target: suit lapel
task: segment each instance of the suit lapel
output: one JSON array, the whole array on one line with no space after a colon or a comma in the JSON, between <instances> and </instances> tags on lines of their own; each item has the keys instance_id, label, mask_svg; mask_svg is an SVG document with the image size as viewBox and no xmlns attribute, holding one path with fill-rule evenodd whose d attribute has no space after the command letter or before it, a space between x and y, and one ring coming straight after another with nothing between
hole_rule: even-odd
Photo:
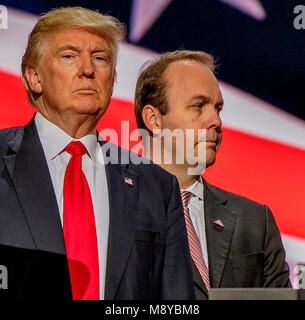
<instances>
[{"instance_id":1,"label":"suit lapel","mask_svg":"<svg viewBox=\"0 0 305 320\"><path fill-rule=\"evenodd\" d=\"M193 260L194 259L191 259L192 271L193 278L195 289L196 300L204 300L208 299L208 292L206 287L196 266Z\"/></svg>"},{"instance_id":2,"label":"suit lapel","mask_svg":"<svg viewBox=\"0 0 305 320\"><path fill-rule=\"evenodd\" d=\"M105 292L105 300L114 300L120 281L122 277L132 248L135 229L135 213L137 212L138 186L138 175L128 169L128 165L117 164L119 159L111 159L106 166L106 170L108 186L109 202L109 228L108 247ZM112 154L120 156L118 153L118 147L109 145L116 149ZM110 150L108 150L108 156Z\"/></svg>"},{"instance_id":3,"label":"suit lapel","mask_svg":"<svg viewBox=\"0 0 305 320\"><path fill-rule=\"evenodd\" d=\"M9 152L3 159L10 175L22 208L31 232L34 242L39 250L61 254L65 254L65 246L57 203L44 153L40 142L33 118L30 123L19 131L9 142Z\"/></svg>"},{"instance_id":4,"label":"suit lapel","mask_svg":"<svg viewBox=\"0 0 305 320\"><path fill-rule=\"evenodd\" d=\"M225 203L228 201L222 195L217 193L209 187L210 186L205 182L204 191L204 197L206 229L207 242L210 271L210 282L211 286L216 288L220 286L226 260L229 250L235 226L236 215L226 208ZM213 222L219 219L225 227L222 228L218 226Z\"/></svg>"}]
</instances>

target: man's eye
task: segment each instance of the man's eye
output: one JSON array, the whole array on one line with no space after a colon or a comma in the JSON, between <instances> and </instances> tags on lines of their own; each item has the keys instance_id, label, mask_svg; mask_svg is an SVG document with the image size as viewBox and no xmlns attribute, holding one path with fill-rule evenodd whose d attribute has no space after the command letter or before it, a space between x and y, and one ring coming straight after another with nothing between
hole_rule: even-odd
<instances>
[{"instance_id":1,"label":"man's eye","mask_svg":"<svg viewBox=\"0 0 305 320\"><path fill-rule=\"evenodd\" d=\"M103 61L107 62L108 61L107 56L103 55L95 55L97 56L93 56L93 59L96 61L101 62L105 62Z\"/></svg>"},{"instance_id":2,"label":"man's eye","mask_svg":"<svg viewBox=\"0 0 305 320\"><path fill-rule=\"evenodd\" d=\"M64 57L62 58L69 59L73 58L73 56L68 54L67 54L62 56Z\"/></svg>"},{"instance_id":3,"label":"man's eye","mask_svg":"<svg viewBox=\"0 0 305 320\"><path fill-rule=\"evenodd\" d=\"M204 105L202 104L196 104L192 106L192 108L199 109Z\"/></svg>"}]
</instances>

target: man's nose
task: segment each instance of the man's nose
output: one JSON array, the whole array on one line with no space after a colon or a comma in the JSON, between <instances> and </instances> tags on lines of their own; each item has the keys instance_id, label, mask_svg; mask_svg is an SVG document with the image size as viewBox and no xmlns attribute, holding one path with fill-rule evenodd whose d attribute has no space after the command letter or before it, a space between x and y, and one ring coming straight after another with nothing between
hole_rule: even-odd
<instances>
[{"instance_id":1,"label":"man's nose","mask_svg":"<svg viewBox=\"0 0 305 320\"><path fill-rule=\"evenodd\" d=\"M79 64L78 69L79 69L78 74L79 77L84 77L82 76L89 78L93 78L95 77L94 70L94 64L93 64L91 56L87 55L82 55L79 60Z\"/></svg>"},{"instance_id":2,"label":"man's nose","mask_svg":"<svg viewBox=\"0 0 305 320\"><path fill-rule=\"evenodd\" d=\"M207 129L217 129L221 128L222 124L222 121L220 117L219 112L215 107L210 107L206 116L205 114L204 124L204 128Z\"/></svg>"}]
</instances>

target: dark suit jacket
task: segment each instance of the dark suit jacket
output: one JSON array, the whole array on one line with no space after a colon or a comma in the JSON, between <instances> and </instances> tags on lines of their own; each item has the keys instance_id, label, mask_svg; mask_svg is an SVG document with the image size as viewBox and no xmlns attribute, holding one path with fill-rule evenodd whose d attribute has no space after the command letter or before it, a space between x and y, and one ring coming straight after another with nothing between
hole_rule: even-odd
<instances>
[{"instance_id":1,"label":"dark suit jacket","mask_svg":"<svg viewBox=\"0 0 305 320\"><path fill-rule=\"evenodd\" d=\"M210 286L214 288L253 287L290 287L289 274L289 269L285 259L285 254L278 229L269 208L240 196L222 190L204 182L204 204L210 279ZM201 279L196 266L192 262L196 299L208 299L207 291ZM213 222L220 219L225 228L218 226Z\"/></svg>"},{"instance_id":2,"label":"dark suit jacket","mask_svg":"<svg viewBox=\"0 0 305 320\"><path fill-rule=\"evenodd\" d=\"M108 163L106 167L109 195L110 215L105 294L105 299L194 299L194 294L191 266L179 189L176 178L154 164L118 164ZM27 126L0 130L0 265L5 265L8 270L8 290L1 290L1 294L13 298L66 298L71 299L71 289L63 235L57 203L46 160L33 119ZM103 145L104 157L122 159L121 154L126 161L130 153L113 145L106 151ZM132 179L133 186L125 182L125 178Z\"/></svg>"}]
</instances>

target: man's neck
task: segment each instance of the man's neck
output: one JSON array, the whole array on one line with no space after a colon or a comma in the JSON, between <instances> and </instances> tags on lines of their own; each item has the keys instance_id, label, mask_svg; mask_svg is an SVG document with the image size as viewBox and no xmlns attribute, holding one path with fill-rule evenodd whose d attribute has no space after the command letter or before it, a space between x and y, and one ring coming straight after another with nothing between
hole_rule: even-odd
<instances>
[{"instance_id":1,"label":"man's neck","mask_svg":"<svg viewBox=\"0 0 305 320\"><path fill-rule=\"evenodd\" d=\"M39 109L39 112L48 120L60 128L64 131L70 136L77 139L81 138L91 133L95 127L98 121L99 117L96 117L96 115L81 115L77 117L76 116L66 115L48 114L45 110Z\"/></svg>"},{"instance_id":2,"label":"man's neck","mask_svg":"<svg viewBox=\"0 0 305 320\"><path fill-rule=\"evenodd\" d=\"M180 189L185 189L192 185L193 184L199 179L200 175L190 175L188 172L188 167L184 164L174 164L176 163L168 164L164 163L164 155L162 151L161 154L162 152L160 159L158 158L161 163L159 162L155 162L157 164L165 170L177 177L177 181L178 179ZM149 148L145 148L145 146L149 142L144 143L144 156L154 162L153 148L153 143L150 137L149 145L150 143Z\"/></svg>"},{"instance_id":3,"label":"man's neck","mask_svg":"<svg viewBox=\"0 0 305 320\"><path fill-rule=\"evenodd\" d=\"M164 163L158 165L162 166L161 167L172 174L176 176L179 183L180 190L181 189L185 189L192 185L198 180L200 176L194 175L189 175L187 171L188 171L186 167L184 165L162 164Z\"/></svg>"}]
</instances>

